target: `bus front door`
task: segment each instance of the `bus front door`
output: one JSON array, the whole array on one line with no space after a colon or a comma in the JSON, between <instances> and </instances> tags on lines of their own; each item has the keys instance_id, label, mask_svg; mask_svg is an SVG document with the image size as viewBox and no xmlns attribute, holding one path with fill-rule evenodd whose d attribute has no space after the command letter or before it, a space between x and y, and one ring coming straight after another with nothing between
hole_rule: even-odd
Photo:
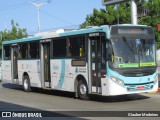
<instances>
[{"instance_id":1,"label":"bus front door","mask_svg":"<svg viewBox=\"0 0 160 120\"><path fill-rule=\"evenodd\" d=\"M91 87L92 85L91 89L92 93L101 93L101 80L103 73L105 77L106 69L106 42L105 35L98 35L100 36L90 37L90 47L91 45L90 54L90 62L91 76L90 74L91 78Z\"/></svg>"},{"instance_id":2,"label":"bus front door","mask_svg":"<svg viewBox=\"0 0 160 120\"><path fill-rule=\"evenodd\" d=\"M19 84L18 79L18 65L17 61L18 55L18 46L16 45L12 45L11 50L11 58L12 72L12 83L14 83Z\"/></svg>"},{"instance_id":3,"label":"bus front door","mask_svg":"<svg viewBox=\"0 0 160 120\"><path fill-rule=\"evenodd\" d=\"M50 88L51 86L50 71L50 42L44 42L46 43L42 43L42 52L41 56L42 54L41 58L42 64L41 62L42 66L42 81L43 87Z\"/></svg>"}]
</instances>

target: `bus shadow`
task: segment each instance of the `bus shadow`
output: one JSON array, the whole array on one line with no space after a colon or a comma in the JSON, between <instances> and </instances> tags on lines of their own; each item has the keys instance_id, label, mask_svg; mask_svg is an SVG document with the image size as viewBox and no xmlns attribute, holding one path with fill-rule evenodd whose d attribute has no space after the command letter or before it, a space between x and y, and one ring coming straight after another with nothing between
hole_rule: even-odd
<instances>
[{"instance_id":1,"label":"bus shadow","mask_svg":"<svg viewBox=\"0 0 160 120\"><path fill-rule=\"evenodd\" d=\"M20 85L13 84L5 83L1 83L3 88L5 88L17 90L23 90L23 87Z\"/></svg>"},{"instance_id":2,"label":"bus shadow","mask_svg":"<svg viewBox=\"0 0 160 120\"><path fill-rule=\"evenodd\" d=\"M143 94L129 94L131 95L126 95L110 96L106 96L94 95L90 95L90 99L89 99L90 101L99 102L107 103L120 102L134 101L148 99L151 97L145 96L145 94L141 95ZM41 94L53 95L54 96L63 97L76 99L75 96L76 95L72 92L70 92L55 90L47 90L36 88L32 88L32 92L35 92Z\"/></svg>"},{"instance_id":3,"label":"bus shadow","mask_svg":"<svg viewBox=\"0 0 160 120\"><path fill-rule=\"evenodd\" d=\"M124 95L112 96L106 96L92 95L90 100L93 101L100 102L111 103L116 102L120 102L135 101L140 100L149 99L150 97L140 94L132 94L128 95Z\"/></svg>"},{"instance_id":4,"label":"bus shadow","mask_svg":"<svg viewBox=\"0 0 160 120\"><path fill-rule=\"evenodd\" d=\"M58 96L63 97L74 98L74 93L70 92L55 90L51 90L39 88L33 87L31 88L31 92L36 93L50 95ZM7 83L3 83L2 86L4 88L16 90L20 90L23 91L23 86L21 85L11 84Z\"/></svg>"},{"instance_id":5,"label":"bus shadow","mask_svg":"<svg viewBox=\"0 0 160 120\"><path fill-rule=\"evenodd\" d=\"M90 95L90 97L89 101L100 102L107 103L120 102L135 101L140 100L149 99L150 97L140 94L129 94L131 95L126 95L110 96L106 96L94 95ZM70 98L76 99L75 96L75 94L71 92L62 91L54 90L47 90L36 88L32 88L32 92L35 92L41 94L53 95L54 96Z\"/></svg>"},{"instance_id":6,"label":"bus shadow","mask_svg":"<svg viewBox=\"0 0 160 120\"><path fill-rule=\"evenodd\" d=\"M135 101L140 100L149 99L150 97L140 94L129 94L131 95L126 95L110 96L106 96L94 95L90 95L90 99L89 99L90 101L99 102L107 103L120 102ZM75 97L74 93L70 92L63 91L53 90L49 90L45 89L37 88L32 87L32 92L42 94L51 95L60 97L64 97L71 98L75 99ZM9 84L2 84L2 87L10 89L19 90L23 91L23 87L19 85Z\"/></svg>"}]
</instances>

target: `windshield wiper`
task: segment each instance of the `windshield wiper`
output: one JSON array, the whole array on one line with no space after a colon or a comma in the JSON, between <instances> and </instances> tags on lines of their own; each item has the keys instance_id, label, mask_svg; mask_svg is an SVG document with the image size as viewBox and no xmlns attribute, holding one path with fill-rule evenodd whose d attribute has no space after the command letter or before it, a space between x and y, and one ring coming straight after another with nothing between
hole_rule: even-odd
<instances>
[{"instance_id":1,"label":"windshield wiper","mask_svg":"<svg viewBox=\"0 0 160 120\"><path fill-rule=\"evenodd\" d=\"M127 41L125 36L123 36L122 39L127 46L130 50L131 51L133 52L134 55L134 51L133 48L131 48Z\"/></svg>"}]
</instances>

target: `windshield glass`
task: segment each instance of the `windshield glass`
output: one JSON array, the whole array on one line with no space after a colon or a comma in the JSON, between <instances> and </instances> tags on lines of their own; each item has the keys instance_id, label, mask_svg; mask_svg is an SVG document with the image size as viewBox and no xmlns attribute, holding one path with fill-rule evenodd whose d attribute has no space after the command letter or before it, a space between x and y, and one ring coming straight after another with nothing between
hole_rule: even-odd
<instances>
[{"instance_id":1,"label":"windshield glass","mask_svg":"<svg viewBox=\"0 0 160 120\"><path fill-rule=\"evenodd\" d=\"M156 66L155 57L155 41L154 39L134 38L127 38L124 36L120 38L111 38L109 45L109 65L114 68L130 68L145 67Z\"/></svg>"}]
</instances>

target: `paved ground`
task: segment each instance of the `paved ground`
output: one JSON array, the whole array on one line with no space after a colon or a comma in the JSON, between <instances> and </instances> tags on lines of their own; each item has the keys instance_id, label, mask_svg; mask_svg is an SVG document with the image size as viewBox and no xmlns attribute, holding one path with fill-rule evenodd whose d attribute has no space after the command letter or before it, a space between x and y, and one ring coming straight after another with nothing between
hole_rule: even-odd
<instances>
[{"instance_id":1,"label":"paved ground","mask_svg":"<svg viewBox=\"0 0 160 120\"><path fill-rule=\"evenodd\" d=\"M50 111L49 114L55 116L62 116L66 115L71 116L77 116L73 118L71 119L74 119L105 119L106 114L111 114L109 113L101 112L100 113L96 112L87 112L86 114L82 112L80 113L74 111L160 111L160 95L159 93L153 94L148 94L146 93L137 95L139 94L128 95L127 97L121 96L112 97L108 97L92 96L91 100L89 101L85 101L77 99L75 99L73 94L72 93L64 92L53 91L43 90L39 89L32 92L28 93L23 92L22 86L13 85L0 83L0 111ZM112 116L112 119L120 120L127 119L131 119L127 117L123 118L113 118ZM102 117L98 118L94 117L95 115L96 114ZM69 112L57 112L59 111L71 111ZM148 118L150 119L154 119L156 120L158 118ZM136 120L138 119L136 118L131 118ZM72 118L68 118L68 116L66 119L70 119ZM143 118L137 118L141 120ZM118 114L116 113L111 113L112 114ZM43 118L41 119L45 119L47 118ZM58 118L63 119L65 118Z\"/></svg>"}]
</instances>

